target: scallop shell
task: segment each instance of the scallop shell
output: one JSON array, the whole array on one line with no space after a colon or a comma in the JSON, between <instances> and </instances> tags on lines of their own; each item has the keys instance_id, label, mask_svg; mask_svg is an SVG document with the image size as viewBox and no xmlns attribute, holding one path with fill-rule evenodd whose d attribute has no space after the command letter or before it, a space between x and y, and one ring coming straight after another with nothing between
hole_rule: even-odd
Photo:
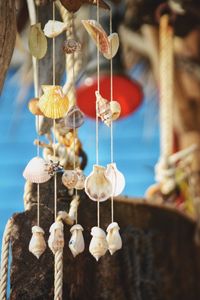
<instances>
[{"instance_id":1,"label":"scallop shell","mask_svg":"<svg viewBox=\"0 0 200 300\"><path fill-rule=\"evenodd\" d=\"M110 106L110 102L101 96L97 90L95 93L96 94L97 104L97 114L101 119L107 126L110 126L112 119L112 115Z\"/></svg>"},{"instance_id":2,"label":"scallop shell","mask_svg":"<svg viewBox=\"0 0 200 300\"><path fill-rule=\"evenodd\" d=\"M106 239L108 244L108 248L111 255L112 255L118 250L122 248L122 241L121 237L119 233L119 226L117 222L112 222L107 228L107 234Z\"/></svg>"},{"instance_id":3,"label":"scallop shell","mask_svg":"<svg viewBox=\"0 0 200 300\"><path fill-rule=\"evenodd\" d=\"M39 105L39 100L38 98L34 98L30 100L28 104L29 111L34 115L43 115L43 114L39 108L38 103Z\"/></svg>"},{"instance_id":4,"label":"scallop shell","mask_svg":"<svg viewBox=\"0 0 200 300\"><path fill-rule=\"evenodd\" d=\"M63 51L67 54L72 54L72 53L81 51L81 44L75 40L73 39L69 39L65 41L64 40L63 47Z\"/></svg>"},{"instance_id":5,"label":"scallop shell","mask_svg":"<svg viewBox=\"0 0 200 300\"><path fill-rule=\"evenodd\" d=\"M112 121L113 121L119 118L121 111L121 104L120 106L119 102L115 101L110 101L110 105L111 115Z\"/></svg>"},{"instance_id":6,"label":"scallop shell","mask_svg":"<svg viewBox=\"0 0 200 300\"><path fill-rule=\"evenodd\" d=\"M64 227L62 222L60 221L56 221L51 225L50 230L49 229L50 235L48 241L48 245L51 250L53 253L54 254L58 251L62 249L63 249L64 245L64 236L63 229Z\"/></svg>"},{"instance_id":7,"label":"scallop shell","mask_svg":"<svg viewBox=\"0 0 200 300\"><path fill-rule=\"evenodd\" d=\"M80 201L80 197L77 195L75 196L74 197L70 204L69 214L68 214L71 220L75 221L77 216L77 212Z\"/></svg>"},{"instance_id":8,"label":"scallop shell","mask_svg":"<svg viewBox=\"0 0 200 300\"><path fill-rule=\"evenodd\" d=\"M68 189L72 189L75 188L76 184L78 180L78 177L76 171L72 170L66 170L62 176L62 182Z\"/></svg>"},{"instance_id":9,"label":"scallop shell","mask_svg":"<svg viewBox=\"0 0 200 300\"><path fill-rule=\"evenodd\" d=\"M90 175L86 178L85 183L85 191L91 200L98 201L102 202L103 201L107 200L112 194L112 184L110 180L106 177L105 172L105 168L101 166L97 165L93 165L93 170Z\"/></svg>"},{"instance_id":10,"label":"scallop shell","mask_svg":"<svg viewBox=\"0 0 200 300\"><path fill-rule=\"evenodd\" d=\"M49 180L51 177L48 173L47 169L46 168L46 164L45 160L40 157L34 157L34 158L30 160L25 169L23 173L24 178L29 181L33 183L43 183Z\"/></svg>"},{"instance_id":11,"label":"scallop shell","mask_svg":"<svg viewBox=\"0 0 200 300\"><path fill-rule=\"evenodd\" d=\"M69 247L74 257L75 257L79 254L83 252L85 248L85 245L82 230L83 232L83 227L79 224L75 224L70 230L70 231L72 234L71 238L69 242Z\"/></svg>"},{"instance_id":12,"label":"scallop shell","mask_svg":"<svg viewBox=\"0 0 200 300\"><path fill-rule=\"evenodd\" d=\"M42 88L44 92L44 94L40 97L39 102L39 107L40 109L46 117L54 119L63 118L66 114L68 110L69 102L68 98L67 96L63 94L62 88L61 86L47 85L43 85Z\"/></svg>"},{"instance_id":13,"label":"scallop shell","mask_svg":"<svg viewBox=\"0 0 200 300\"><path fill-rule=\"evenodd\" d=\"M116 164L115 163L111 163L107 165L106 173L105 173L107 178L111 181L113 189L112 192L112 196L117 196L121 194L125 187L125 180L124 176L117 168Z\"/></svg>"},{"instance_id":14,"label":"scallop shell","mask_svg":"<svg viewBox=\"0 0 200 300\"><path fill-rule=\"evenodd\" d=\"M64 120L65 120L65 124L67 128L71 129L75 128L79 128L84 122L84 115L82 111L75 105L73 105L69 110Z\"/></svg>"},{"instance_id":15,"label":"scallop shell","mask_svg":"<svg viewBox=\"0 0 200 300\"><path fill-rule=\"evenodd\" d=\"M93 227L91 230L92 239L91 240L89 247L89 251L97 261L98 261L101 256L105 255L108 249L108 244L106 239L106 235L105 233L101 228L97 227Z\"/></svg>"},{"instance_id":16,"label":"scallop shell","mask_svg":"<svg viewBox=\"0 0 200 300\"><path fill-rule=\"evenodd\" d=\"M62 32L66 30L67 26L67 25L62 22L58 21L50 20L45 24L44 30L43 30L45 35L50 38L53 38L57 36L62 33Z\"/></svg>"},{"instance_id":17,"label":"scallop shell","mask_svg":"<svg viewBox=\"0 0 200 300\"><path fill-rule=\"evenodd\" d=\"M105 58L109 59L113 58L116 54L119 48L119 37L117 33L112 33L112 34L108 36L109 47L109 51L106 53L105 51L103 54Z\"/></svg>"},{"instance_id":18,"label":"scallop shell","mask_svg":"<svg viewBox=\"0 0 200 300\"><path fill-rule=\"evenodd\" d=\"M29 244L29 251L39 259L39 258L44 252L46 248L46 243L44 239L44 232L42 228L38 226L33 226L32 229L32 234L33 234Z\"/></svg>"},{"instance_id":19,"label":"scallop shell","mask_svg":"<svg viewBox=\"0 0 200 300\"><path fill-rule=\"evenodd\" d=\"M81 169L76 169L76 173L78 177L78 180L75 186L75 189L80 190L84 189L85 183L85 181L86 177Z\"/></svg>"}]
</instances>

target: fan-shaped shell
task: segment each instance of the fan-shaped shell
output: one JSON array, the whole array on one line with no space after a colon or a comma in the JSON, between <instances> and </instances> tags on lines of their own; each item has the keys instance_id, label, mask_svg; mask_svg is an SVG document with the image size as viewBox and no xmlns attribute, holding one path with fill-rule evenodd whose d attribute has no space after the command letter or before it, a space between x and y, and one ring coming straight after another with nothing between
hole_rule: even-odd
<instances>
[{"instance_id":1,"label":"fan-shaped shell","mask_svg":"<svg viewBox=\"0 0 200 300\"><path fill-rule=\"evenodd\" d=\"M66 170L62 176L62 181L65 186L69 189L71 189L75 188L76 184L78 180L78 177L76 171L72 170Z\"/></svg>"},{"instance_id":2,"label":"fan-shaped shell","mask_svg":"<svg viewBox=\"0 0 200 300\"><path fill-rule=\"evenodd\" d=\"M106 231L107 231L107 235L106 240L107 238L108 248L111 255L112 255L118 250L122 248L122 241L121 237L119 233L119 226L117 222L112 222L108 227Z\"/></svg>"},{"instance_id":3,"label":"fan-shaped shell","mask_svg":"<svg viewBox=\"0 0 200 300\"><path fill-rule=\"evenodd\" d=\"M34 115L43 115L43 114L39 108L39 100L38 98L34 98L30 100L28 104L29 111Z\"/></svg>"},{"instance_id":4,"label":"fan-shaped shell","mask_svg":"<svg viewBox=\"0 0 200 300\"><path fill-rule=\"evenodd\" d=\"M85 245L82 230L83 232L83 227L79 224L77 224L71 227L70 231L72 234L71 238L69 242L69 247L74 257L75 257L79 254L83 252L85 248Z\"/></svg>"},{"instance_id":5,"label":"fan-shaped shell","mask_svg":"<svg viewBox=\"0 0 200 300\"><path fill-rule=\"evenodd\" d=\"M92 238L89 247L89 251L97 261L98 261L101 256L105 255L108 249L108 243L107 245L106 235L104 231L101 228L97 227L93 227L91 231Z\"/></svg>"},{"instance_id":6,"label":"fan-shaped shell","mask_svg":"<svg viewBox=\"0 0 200 300\"><path fill-rule=\"evenodd\" d=\"M112 33L112 34L108 36L109 48L108 52L104 52L103 54L105 58L109 59L113 58L116 54L119 48L119 37L117 33Z\"/></svg>"},{"instance_id":7,"label":"fan-shaped shell","mask_svg":"<svg viewBox=\"0 0 200 300\"><path fill-rule=\"evenodd\" d=\"M112 196L117 196L121 194L124 189L125 185L125 179L123 174L118 170L116 164L114 163L112 163L107 165L106 173L106 177L111 181L113 190L112 191Z\"/></svg>"},{"instance_id":8,"label":"fan-shaped shell","mask_svg":"<svg viewBox=\"0 0 200 300\"><path fill-rule=\"evenodd\" d=\"M72 54L72 53L81 51L81 44L75 40L73 39L69 39L65 41L64 40L63 47L63 51L67 54Z\"/></svg>"},{"instance_id":9,"label":"fan-shaped shell","mask_svg":"<svg viewBox=\"0 0 200 300\"><path fill-rule=\"evenodd\" d=\"M111 196L112 192L112 184L105 174L105 168L101 166L97 165L93 165L93 170L90 175L86 178L85 183L85 191L87 195L88 195L90 199L95 201L99 201L101 202L106 200Z\"/></svg>"},{"instance_id":10,"label":"fan-shaped shell","mask_svg":"<svg viewBox=\"0 0 200 300\"><path fill-rule=\"evenodd\" d=\"M32 229L32 234L33 234L29 244L29 251L39 259L39 258L44 252L46 248L46 243L44 239L44 232L42 228L38 226L33 226Z\"/></svg>"},{"instance_id":11,"label":"fan-shaped shell","mask_svg":"<svg viewBox=\"0 0 200 300\"><path fill-rule=\"evenodd\" d=\"M25 169L23 173L24 178L29 181L33 183L43 183L49 180L51 177L48 173L46 168L46 164L45 160L40 157L34 157L34 158L30 160Z\"/></svg>"},{"instance_id":12,"label":"fan-shaped shell","mask_svg":"<svg viewBox=\"0 0 200 300\"><path fill-rule=\"evenodd\" d=\"M112 115L110 106L110 102L101 96L97 90L95 93L96 94L97 104L97 114L101 119L107 126L110 126L112 119Z\"/></svg>"},{"instance_id":13,"label":"fan-shaped shell","mask_svg":"<svg viewBox=\"0 0 200 300\"><path fill-rule=\"evenodd\" d=\"M117 119L118 119L118 118L120 115L121 111L121 107L119 103L120 102L114 101L110 101L110 105L111 115L113 117L111 117L113 121Z\"/></svg>"},{"instance_id":14,"label":"fan-shaped shell","mask_svg":"<svg viewBox=\"0 0 200 300\"><path fill-rule=\"evenodd\" d=\"M54 119L63 118L66 114L68 110L69 102L68 98L67 96L63 94L62 88L61 86L47 85L43 85L42 88L44 92L44 94L40 97L39 102L39 107L40 109L46 117Z\"/></svg>"},{"instance_id":15,"label":"fan-shaped shell","mask_svg":"<svg viewBox=\"0 0 200 300\"><path fill-rule=\"evenodd\" d=\"M81 169L76 169L77 177L78 175L78 180L75 186L75 189L80 190L84 189L85 183L85 181L86 177Z\"/></svg>"},{"instance_id":16,"label":"fan-shaped shell","mask_svg":"<svg viewBox=\"0 0 200 300\"><path fill-rule=\"evenodd\" d=\"M50 20L45 24L44 30L43 30L45 35L50 38L56 37L57 36L62 33L62 32L66 30L67 26L67 25L62 22L58 21Z\"/></svg>"},{"instance_id":17,"label":"fan-shaped shell","mask_svg":"<svg viewBox=\"0 0 200 300\"><path fill-rule=\"evenodd\" d=\"M67 128L71 129L75 128L79 128L84 122L84 115L82 111L75 105L73 105L69 110L64 120L65 120L65 124Z\"/></svg>"}]
</instances>

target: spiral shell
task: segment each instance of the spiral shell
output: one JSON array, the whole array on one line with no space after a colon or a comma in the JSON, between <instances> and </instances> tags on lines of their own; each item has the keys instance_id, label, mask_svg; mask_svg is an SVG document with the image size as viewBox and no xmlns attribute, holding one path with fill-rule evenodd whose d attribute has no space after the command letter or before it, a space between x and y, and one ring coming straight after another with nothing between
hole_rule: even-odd
<instances>
[{"instance_id":1,"label":"spiral shell","mask_svg":"<svg viewBox=\"0 0 200 300\"><path fill-rule=\"evenodd\" d=\"M71 238L69 242L69 247L74 257L75 257L79 254L83 252L85 248L85 245L82 230L83 232L83 227L79 224L77 224L71 227L70 231L72 234Z\"/></svg>"},{"instance_id":2,"label":"spiral shell","mask_svg":"<svg viewBox=\"0 0 200 300\"><path fill-rule=\"evenodd\" d=\"M118 250L122 248L122 241L121 237L119 233L119 226L117 222L112 222L107 228L107 234L106 239L108 244L108 248L111 255L112 255Z\"/></svg>"},{"instance_id":3,"label":"spiral shell","mask_svg":"<svg viewBox=\"0 0 200 300\"><path fill-rule=\"evenodd\" d=\"M44 239L44 232L42 228L38 226L33 226L32 229L32 234L33 234L29 244L29 251L35 256L36 256L38 260L42 254L43 254L46 248L46 243Z\"/></svg>"},{"instance_id":4,"label":"spiral shell","mask_svg":"<svg viewBox=\"0 0 200 300\"><path fill-rule=\"evenodd\" d=\"M96 94L97 104L97 113L98 117L100 117L103 122L108 126L110 126L112 119L112 115L110 107L110 102L101 96L97 90L95 93Z\"/></svg>"},{"instance_id":5,"label":"spiral shell","mask_svg":"<svg viewBox=\"0 0 200 300\"><path fill-rule=\"evenodd\" d=\"M105 255L108 249L108 243L107 245L106 235L104 231L101 228L97 227L93 227L91 231L92 238L89 247L89 251L97 261L98 261L101 256Z\"/></svg>"},{"instance_id":6,"label":"spiral shell","mask_svg":"<svg viewBox=\"0 0 200 300\"><path fill-rule=\"evenodd\" d=\"M64 246L64 242L63 223L60 221L56 221L51 225L50 230L49 229L50 235L48 241L48 245L51 250L53 253L54 254L58 251L62 249Z\"/></svg>"},{"instance_id":7,"label":"spiral shell","mask_svg":"<svg viewBox=\"0 0 200 300\"><path fill-rule=\"evenodd\" d=\"M63 47L63 51L67 54L72 54L72 53L81 51L81 44L75 40L73 39L69 39L65 41L64 40Z\"/></svg>"},{"instance_id":8,"label":"spiral shell","mask_svg":"<svg viewBox=\"0 0 200 300\"><path fill-rule=\"evenodd\" d=\"M46 168L46 164L45 160L40 157L34 157L34 158L30 160L25 169L23 173L24 178L29 181L33 183L43 183L49 180L51 177L48 173L47 169Z\"/></svg>"},{"instance_id":9,"label":"spiral shell","mask_svg":"<svg viewBox=\"0 0 200 300\"><path fill-rule=\"evenodd\" d=\"M72 170L66 170L62 176L62 182L68 189L72 189L75 188L76 184L77 184L78 178L76 171Z\"/></svg>"}]
</instances>

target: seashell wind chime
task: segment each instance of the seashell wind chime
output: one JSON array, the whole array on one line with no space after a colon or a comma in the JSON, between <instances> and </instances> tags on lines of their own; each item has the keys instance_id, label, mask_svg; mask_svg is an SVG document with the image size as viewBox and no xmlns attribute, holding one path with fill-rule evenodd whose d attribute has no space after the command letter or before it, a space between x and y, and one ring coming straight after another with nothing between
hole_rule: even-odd
<instances>
[{"instance_id":1,"label":"seashell wind chime","mask_svg":"<svg viewBox=\"0 0 200 300\"><path fill-rule=\"evenodd\" d=\"M122 173L118 170L113 158L113 121L119 117L121 109L119 103L113 99L113 58L117 52L119 47L119 39L117 33L112 33L112 12L110 9L110 35L107 34L99 22L99 12L100 4L97 0L97 20L83 20L82 23L97 47L97 73L98 87L96 93L96 163L93 167L93 171L86 177L76 161L76 145L77 129L84 124L84 115L77 106L75 96L71 99L65 94L62 87L55 84L55 45L56 37L63 32L70 26L72 30L72 34L74 37L74 22L72 13L71 24L55 20L55 5L64 10L66 9L59 3L52 2L53 12L53 19L48 21L42 31L40 23L32 22L29 38L29 48L33 58L34 79L35 87L35 96L30 101L28 105L30 112L36 116L36 128L38 132L41 115L53 120L53 153L47 155L48 150L43 152L44 159L40 155L39 146L43 143L37 142L37 156L31 159L27 165L23 173L24 178L29 182L37 184L37 225L32 227L32 237L29 246L29 251L39 259L47 247L44 238L44 231L40 226L40 184L44 183L54 177L54 211L55 219L49 230L50 234L48 242L49 247L55 256L55 296L56 294L56 277L58 273L58 261L62 259L64 243L64 232L63 222L73 225L70 230L71 234L71 238L69 242L69 247L74 257L83 252L85 248L83 233L83 228L78 222L78 212L79 200L78 190L84 189L90 199L97 202L97 226L94 226L91 230L92 237L89 248L90 252L97 261L109 250L111 255L122 247L122 241L119 232L119 227L118 223L114 221L114 197L118 196L123 190L125 186L125 179ZM56 120L58 120L62 126L63 131L70 130L73 134L73 169L64 169L60 164L57 153L56 133ZM42 58L46 54L47 48L47 38L52 39L53 81L52 85L42 85L43 94L39 95L38 64L38 60ZM99 134L98 129L99 123L99 119L110 128L111 148L111 154L110 163L105 167L99 165L99 153L98 144ZM62 183L68 189L74 192L73 198L71 202L69 212L57 212L57 173L62 171ZM104 99L100 92L100 73L99 60L100 52L105 58L110 60L110 100ZM107 229L107 236L104 230L100 226L100 203L109 199L111 197L111 223ZM63 50L66 55L72 59L74 69L74 53L81 50L81 46L79 42L69 37L63 44ZM74 70L72 68L73 86L75 81L74 76Z\"/></svg>"}]
</instances>

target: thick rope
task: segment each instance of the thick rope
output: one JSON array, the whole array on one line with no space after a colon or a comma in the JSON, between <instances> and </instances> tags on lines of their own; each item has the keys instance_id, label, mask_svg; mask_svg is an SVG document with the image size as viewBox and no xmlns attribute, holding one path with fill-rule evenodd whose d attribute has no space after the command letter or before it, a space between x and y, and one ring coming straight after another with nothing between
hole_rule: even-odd
<instances>
[{"instance_id":1,"label":"thick rope","mask_svg":"<svg viewBox=\"0 0 200 300\"><path fill-rule=\"evenodd\" d=\"M0 279L0 300L6 300L7 298L7 287L8 271L9 255L9 251L10 239L14 221L13 218L10 218L7 223L4 231L2 243L1 260Z\"/></svg>"},{"instance_id":2,"label":"thick rope","mask_svg":"<svg viewBox=\"0 0 200 300\"><path fill-rule=\"evenodd\" d=\"M57 251L55 254L55 265L54 282L54 300L62 300L62 296L63 282L63 247L62 249Z\"/></svg>"},{"instance_id":3,"label":"thick rope","mask_svg":"<svg viewBox=\"0 0 200 300\"><path fill-rule=\"evenodd\" d=\"M31 182L27 181L26 182L24 186L24 193L23 197L24 201L24 207L25 211L28 210L32 209L31 208L31 206L33 202L32 199L33 201L33 184Z\"/></svg>"}]
</instances>

